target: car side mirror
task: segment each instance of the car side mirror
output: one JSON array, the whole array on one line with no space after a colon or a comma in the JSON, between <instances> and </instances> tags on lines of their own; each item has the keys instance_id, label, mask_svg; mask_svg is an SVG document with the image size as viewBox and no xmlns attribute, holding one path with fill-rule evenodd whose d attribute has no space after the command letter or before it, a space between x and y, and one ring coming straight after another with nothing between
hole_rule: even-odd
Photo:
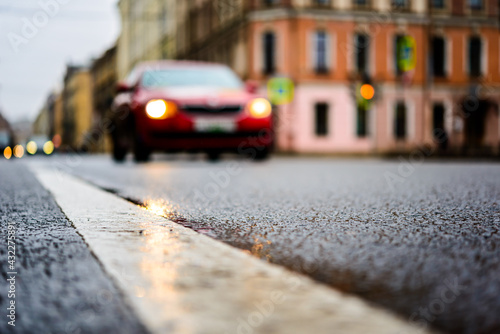
<instances>
[{"instance_id":1,"label":"car side mirror","mask_svg":"<svg viewBox=\"0 0 500 334\"><path fill-rule=\"evenodd\" d=\"M245 82L245 88L248 93L252 93L253 94L257 93L259 86L258 82L251 80L249 80Z\"/></svg>"},{"instance_id":2,"label":"car side mirror","mask_svg":"<svg viewBox=\"0 0 500 334\"><path fill-rule=\"evenodd\" d=\"M119 82L116 87L117 94L118 93L123 93L132 91L133 87L124 82Z\"/></svg>"}]
</instances>

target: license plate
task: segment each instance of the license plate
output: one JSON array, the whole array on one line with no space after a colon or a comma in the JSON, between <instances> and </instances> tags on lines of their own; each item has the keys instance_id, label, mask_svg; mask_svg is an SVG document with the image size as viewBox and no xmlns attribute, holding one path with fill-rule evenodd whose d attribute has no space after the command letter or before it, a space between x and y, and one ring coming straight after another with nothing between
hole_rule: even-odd
<instances>
[{"instance_id":1,"label":"license plate","mask_svg":"<svg viewBox=\"0 0 500 334\"><path fill-rule=\"evenodd\" d=\"M225 133L230 132L234 132L236 129L236 125L233 120L221 119L196 119L195 123L195 127L196 131L201 132L207 132L214 133L221 132Z\"/></svg>"}]
</instances>

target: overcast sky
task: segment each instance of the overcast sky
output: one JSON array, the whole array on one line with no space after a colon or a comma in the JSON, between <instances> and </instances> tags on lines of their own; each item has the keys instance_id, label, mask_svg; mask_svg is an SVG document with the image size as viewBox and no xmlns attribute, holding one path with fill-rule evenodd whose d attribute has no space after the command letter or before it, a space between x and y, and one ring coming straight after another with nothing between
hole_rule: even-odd
<instances>
[{"instance_id":1,"label":"overcast sky","mask_svg":"<svg viewBox=\"0 0 500 334\"><path fill-rule=\"evenodd\" d=\"M88 64L91 59L99 56L116 41L120 28L120 21L115 0L0 0L0 111L12 122L27 119L33 120L43 105L46 98L53 89L60 89L67 62L78 64Z\"/></svg>"}]
</instances>

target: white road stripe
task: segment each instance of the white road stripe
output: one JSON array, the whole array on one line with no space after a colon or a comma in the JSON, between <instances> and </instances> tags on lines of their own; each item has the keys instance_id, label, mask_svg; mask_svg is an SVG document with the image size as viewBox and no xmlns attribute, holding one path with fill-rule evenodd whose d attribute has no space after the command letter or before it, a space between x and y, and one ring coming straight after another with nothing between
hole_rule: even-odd
<instances>
[{"instance_id":1,"label":"white road stripe","mask_svg":"<svg viewBox=\"0 0 500 334\"><path fill-rule=\"evenodd\" d=\"M87 184L71 176L50 170L34 170L41 183L55 196L56 201L88 244L107 272L112 277L142 321L152 333L211 333L215 334L292 333L350 333L411 334L424 332L384 310L370 305L358 298L346 295L317 283L306 277L267 263L248 254L155 215L124 200Z\"/></svg>"}]
</instances>

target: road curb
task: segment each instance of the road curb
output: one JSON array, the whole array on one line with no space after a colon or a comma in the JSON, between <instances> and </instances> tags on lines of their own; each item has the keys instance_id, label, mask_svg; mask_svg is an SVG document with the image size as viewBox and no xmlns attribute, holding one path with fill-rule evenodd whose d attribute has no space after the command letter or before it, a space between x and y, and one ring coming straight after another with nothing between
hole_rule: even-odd
<instances>
[{"instance_id":1,"label":"road curb","mask_svg":"<svg viewBox=\"0 0 500 334\"><path fill-rule=\"evenodd\" d=\"M210 333L219 334L282 333L291 334L295 333L400 334L427 333L383 309L370 305L359 298L347 295L315 282L307 277L265 262L237 249L169 221L102 190L96 188L67 174L47 169L34 170L40 182L52 193L62 210L73 224L107 272L122 291L130 305L151 333Z\"/></svg>"}]
</instances>

